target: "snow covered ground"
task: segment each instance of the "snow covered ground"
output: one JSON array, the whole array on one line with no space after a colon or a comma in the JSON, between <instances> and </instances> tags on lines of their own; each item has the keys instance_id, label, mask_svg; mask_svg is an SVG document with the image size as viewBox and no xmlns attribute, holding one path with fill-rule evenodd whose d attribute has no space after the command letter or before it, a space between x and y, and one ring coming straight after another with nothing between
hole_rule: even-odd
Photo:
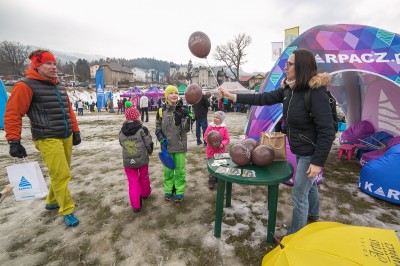
<instances>
[{"instance_id":1,"label":"snow covered ground","mask_svg":"<svg viewBox=\"0 0 400 266\"><path fill-rule=\"evenodd\" d=\"M152 134L156 146L150 160L150 177L153 191L151 197L144 202L142 211L136 214L132 211L127 193L127 181L122 166L122 155L118 140L118 134L125 116L103 112L91 113L85 109L84 115L78 117L83 143L74 147L71 169L73 176L69 186L76 205L76 214L80 221L79 227L68 229L56 211L45 211L45 199L38 199L16 202L11 193L0 206L0 265L260 265L263 256L276 245L266 244L267 206L267 192L265 187L260 187L233 185L232 207L224 209L221 239L213 237L216 191L210 191L207 186L208 177L204 146L197 146L194 132L188 133L187 174L187 189L183 203L165 202L163 198L162 167L158 157L160 146L155 139L155 112L150 112L150 122L145 124ZM336 139L325 169L325 179L320 185L321 221L335 221L347 224L394 229L400 238L400 210L398 206L371 197L358 190L359 167L357 161L337 160L338 144ZM280 185L276 234L285 234L291 218L290 186ZM242 142L246 115L239 113L228 113L225 121L231 134L231 145ZM26 116L23 120L22 142L27 150L29 160L39 162L47 183L49 182L47 170L30 138L29 122ZM6 166L13 164L13 159L8 155L9 147L5 141L0 141L0 188L7 183ZM89 100L92 94L75 91L75 97ZM5 140L5 132L0 130L0 138ZM74 92L70 91L70 96L74 98ZM209 111L209 122L212 115Z\"/></svg>"}]
</instances>

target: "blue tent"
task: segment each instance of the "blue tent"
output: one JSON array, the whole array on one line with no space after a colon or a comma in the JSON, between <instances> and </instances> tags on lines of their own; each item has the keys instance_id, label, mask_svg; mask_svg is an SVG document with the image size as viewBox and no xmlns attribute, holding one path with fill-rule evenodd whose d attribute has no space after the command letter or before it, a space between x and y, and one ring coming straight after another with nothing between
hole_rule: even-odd
<instances>
[{"instance_id":1,"label":"blue tent","mask_svg":"<svg viewBox=\"0 0 400 266\"><path fill-rule=\"evenodd\" d=\"M4 117L6 105L8 98L8 96L3 82L0 78L0 128L3 129L4 129Z\"/></svg>"}]
</instances>

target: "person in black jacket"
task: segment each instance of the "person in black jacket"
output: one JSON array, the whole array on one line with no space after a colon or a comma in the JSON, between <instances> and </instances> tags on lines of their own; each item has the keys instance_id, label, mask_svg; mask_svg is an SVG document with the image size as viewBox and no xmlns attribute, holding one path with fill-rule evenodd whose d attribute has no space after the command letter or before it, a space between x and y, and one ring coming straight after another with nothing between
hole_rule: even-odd
<instances>
[{"instance_id":1,"label":"person in black jacket","mask_svg":"<svg viewBox=\"0 0 400 266\"><path fill-rule=\"evenodd\" d=\"M308 50L300 49L294 51L287 61L285 69L287 74L279 89L261 94L232 94L221 88L219 90L220 96L237 102L259 106L283 103L283 119L286 123L286 129L292 153L296 155L297 165L295 180L292 191L293 210L292 223L287 234L295 233L307 224L307 220L319 220L319 199L316 177L321 171L326 161L335 137L330 105L326 87L330 82L330 77L327 73L317 74L317 67L314 55ZM305 104L305 93L311 90L311 112L307 111Z\"/></svg>"},{"instance_id":2,"label":"person in black jacket","mask_svg":"<svg viewBox=\"0 0 400 266\"><path fill-rule=\"evenodd\" d=\"M197 145L201 145L202 143L201 139L204 139L204 134L208 126L207 114L210 106L210 103L205 95L202 95L202 97L200 101L192 106L195 115L196 127L196 131ZM206 146L206 143L204 143L204 146ZM202 130L202 135L201 133Z\"/></svg>"}]
</instances>

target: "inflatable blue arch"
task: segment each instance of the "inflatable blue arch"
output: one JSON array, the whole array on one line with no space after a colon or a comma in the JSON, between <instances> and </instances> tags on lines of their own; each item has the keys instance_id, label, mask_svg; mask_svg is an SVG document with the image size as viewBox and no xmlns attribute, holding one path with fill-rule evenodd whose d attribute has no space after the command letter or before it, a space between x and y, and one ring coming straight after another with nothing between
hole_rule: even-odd
<instances>
[{"instance_id":1,"label":"inflatable blue arch","mask_svg":"<svg viewBox=\"0 0 400 266\"><path fill-rule=\"evenodd\" d=\"M332 78L332 83L328 88L335 98L345 114L348 127L363 120L369 121L377 131L385 131L395 136L400 136L400 35L373 27L361 25L337 24L339 25L321 25L310 29L303 33L286 48L274 66L262 85L259 93L272 91L278 88L285 75L284 67L290 55L297 49L302 48L309 49L315 56L319 72L328 72ZM400 195L399 172L400 174L399 153L395 153L369 162L367 167L362 169L360 176L360 189L373 196L398 204ZM276 125L282 116L282 106L278 104L269 106L252 107L246 127L246 136L258 140L262 131L273 131ZM396 145L390 151L397 150ZM393 163L389 168L388 161ZM384 171L386 167L389 171Z\"/></svg>"},{"instance_id":2,"label":"inflatable blue arch","mask_svg":"<svg viewBox=\"0 0 400 266\"><path fill-rule=\"evenodd\" d=\"M315 56L319 72L328 72L332 77L332 85L328 88L334 96L345 114L348 127L362 120L367 120L371 122L377 131L386 131L394 135L400 135L400 85L400 35L373 27L358 25L338 24L340 25L321 25L310 29L302 34L284 50L282 54L261 86L260 93L278 89L284 77L284 67L287 60L294 50L301 48L309 49ZM272 105L274 106L253 107L246 125L246 135L257 140L261 131L272 131L282 115L282 105Z\"/></svg>"}]
</instances>

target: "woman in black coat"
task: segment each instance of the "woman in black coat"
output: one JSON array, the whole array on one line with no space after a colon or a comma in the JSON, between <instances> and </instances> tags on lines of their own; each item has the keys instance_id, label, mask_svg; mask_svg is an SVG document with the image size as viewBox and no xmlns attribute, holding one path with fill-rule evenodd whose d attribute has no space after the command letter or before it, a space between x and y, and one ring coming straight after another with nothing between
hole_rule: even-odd
<instances>
[{"instance_id":1,"label":"woman in black coat","mask_svg":"<svg viewBox=\"0 0 400 266\"><path fill-rule=\"evenodd\" d=\"M283 103L283 119L286 124L287 133L292 153L296 155L297 167L295 181L292 191L293 210L292 223L287 234L295 233L307 224L307 220L317 220L319 216L319 199L316 177L321 171L327 159L332 143L335 138L335 133L329 100L326 87L330 82L330 77L327 73L317 74L317 67L314 55L308 50L300 49L294 51L287 61L285 69L287 74L279 89L261 94L232 94L220 88L220 96L234 101L234 102L260 106ZM305 108L305 94L311 89L311 113Z\"/></svg>"}]
</instances>

